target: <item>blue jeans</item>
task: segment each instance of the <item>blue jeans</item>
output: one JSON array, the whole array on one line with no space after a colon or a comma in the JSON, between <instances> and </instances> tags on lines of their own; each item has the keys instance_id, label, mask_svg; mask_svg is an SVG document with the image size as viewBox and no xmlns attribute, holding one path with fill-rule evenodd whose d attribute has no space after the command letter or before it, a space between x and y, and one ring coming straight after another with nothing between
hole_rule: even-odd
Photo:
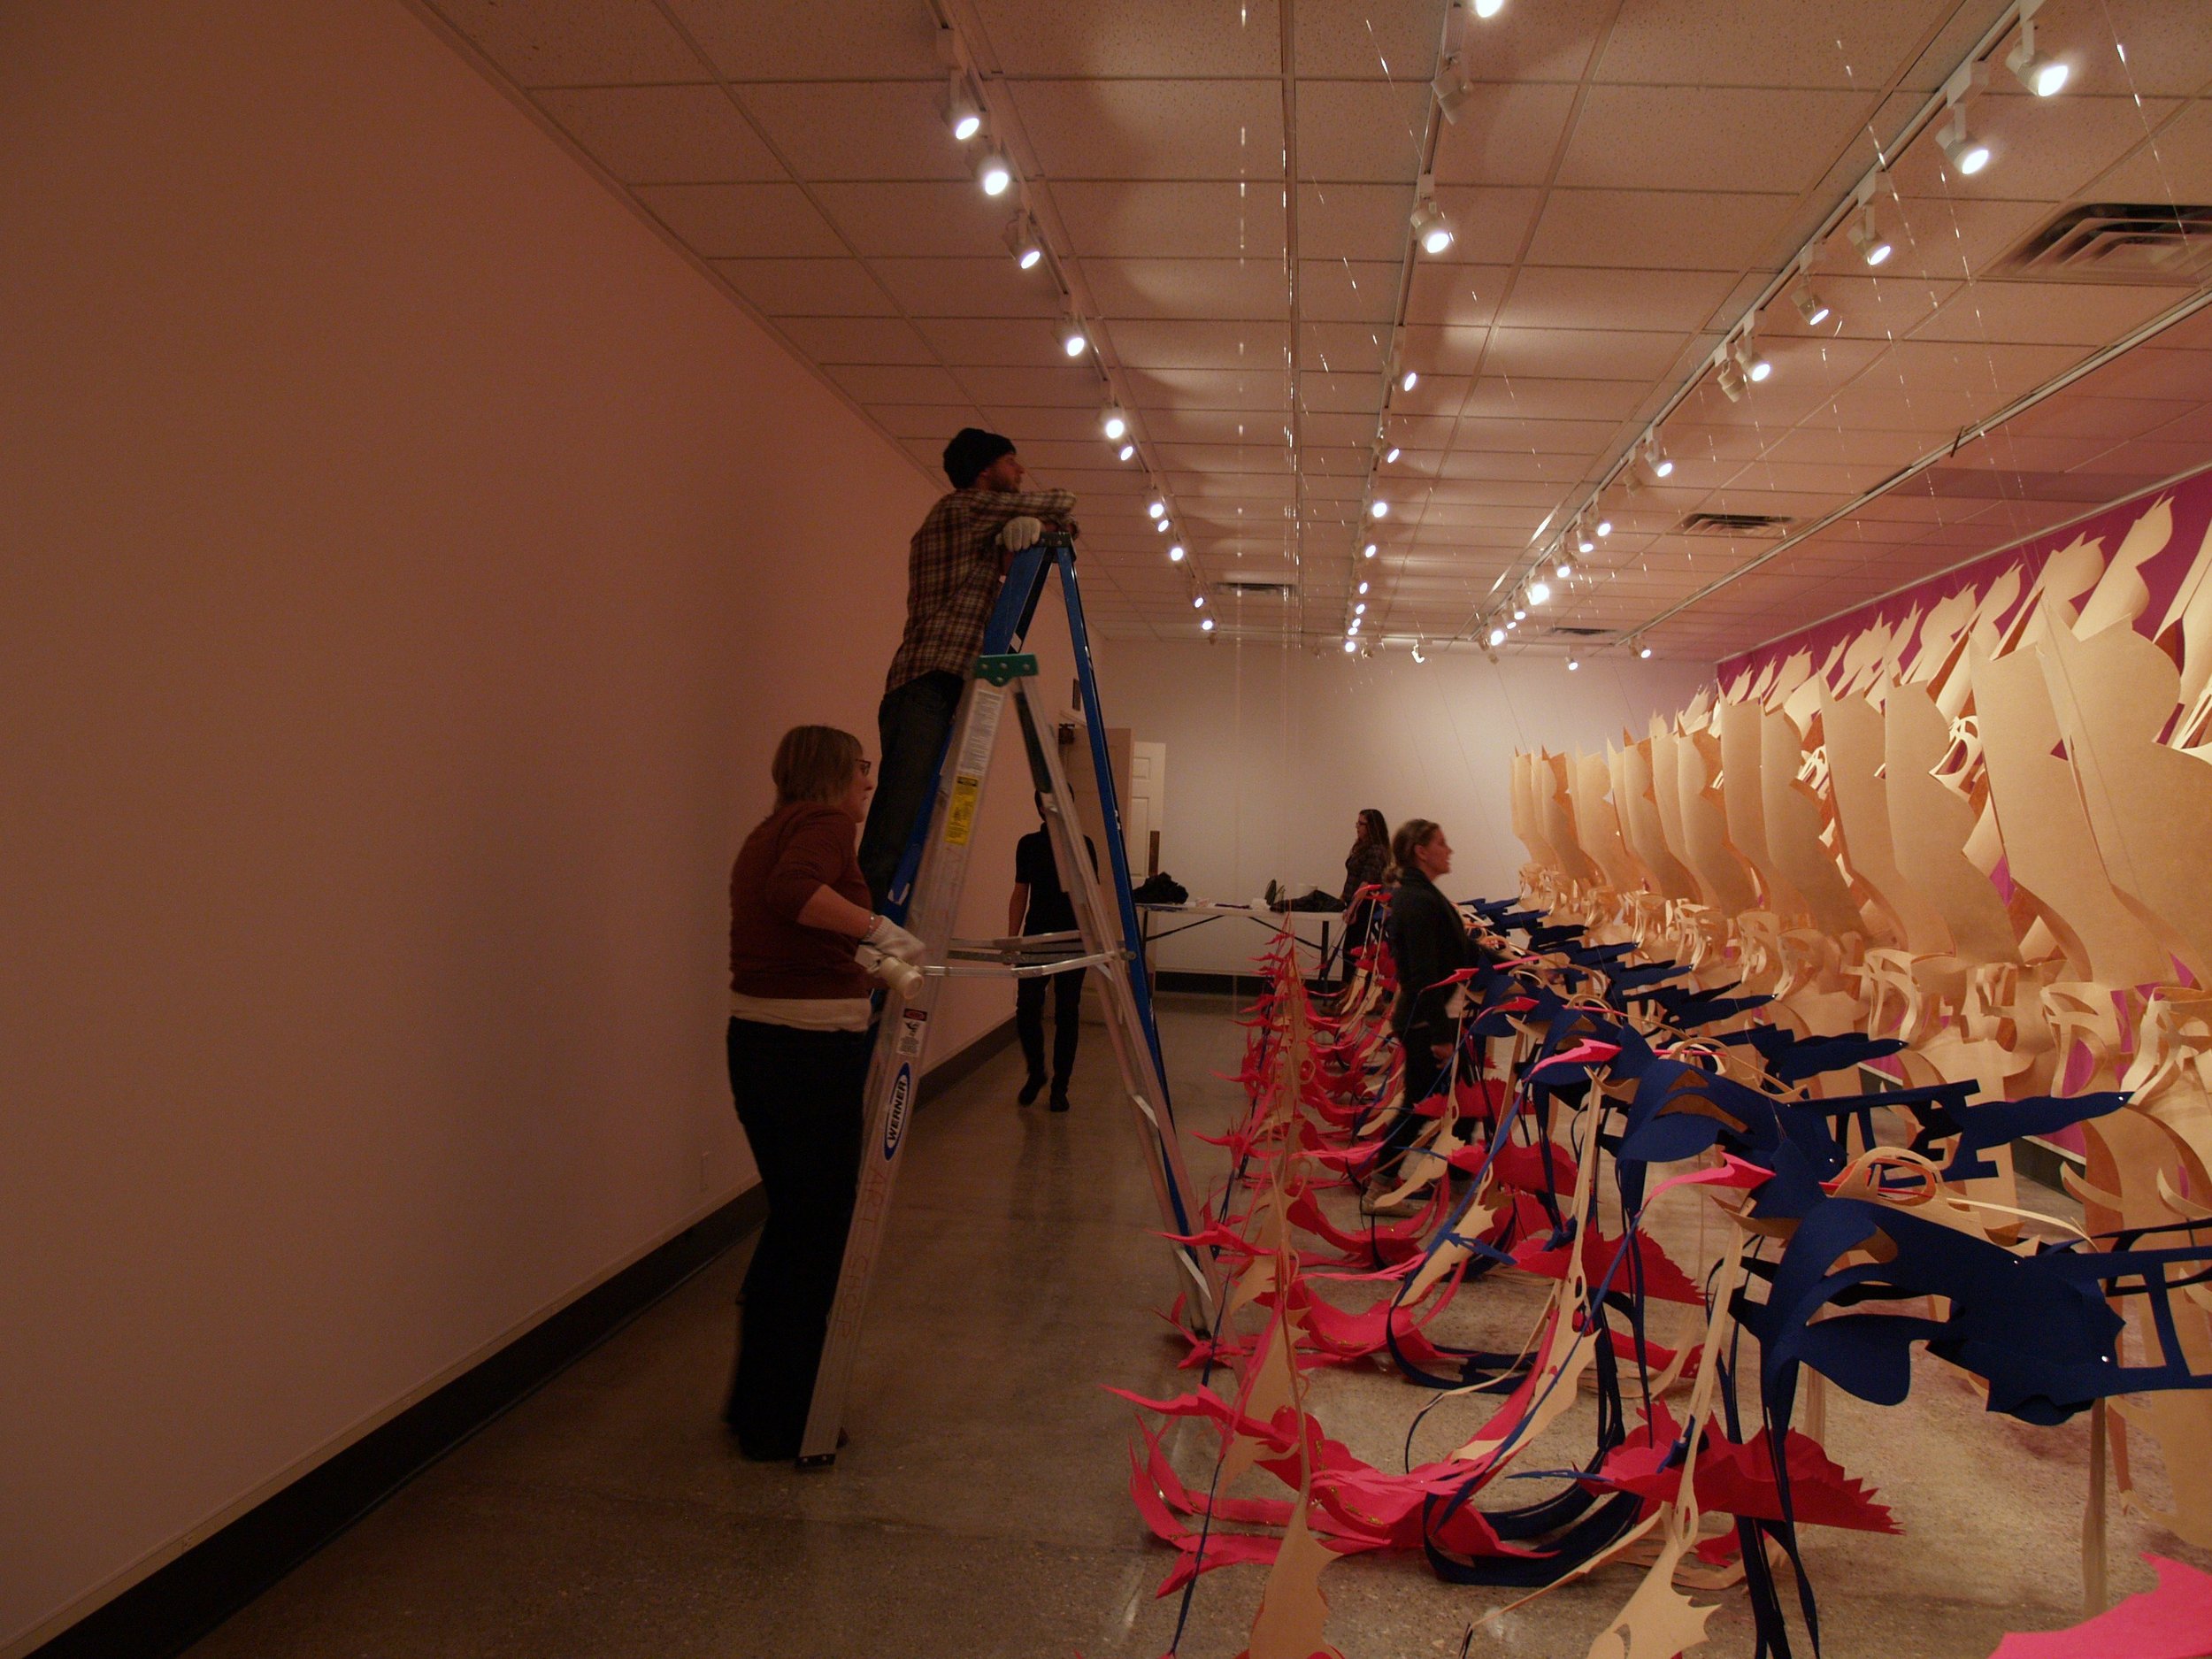
<instances>
[{"instance_id":1,"label":"blue jeans","mask_svg":"<svg viewBox=\"0 0 2212 1659\"><path fill-rule=\"evenodd\" d=\"M965 680L950 671L933 671L893 689L883 697L879 709L879 757L875 774L877 785L856 856L877 910L884 910L903 853L920 818L930 810L938 764L956 714Z\"/></svg>"}]
</instances>

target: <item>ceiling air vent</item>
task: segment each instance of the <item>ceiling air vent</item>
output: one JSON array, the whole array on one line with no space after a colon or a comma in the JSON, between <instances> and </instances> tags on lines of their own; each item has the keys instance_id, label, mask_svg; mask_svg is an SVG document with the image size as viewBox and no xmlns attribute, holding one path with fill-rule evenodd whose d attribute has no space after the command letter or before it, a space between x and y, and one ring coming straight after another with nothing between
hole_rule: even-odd
<instances>
[{"instance_id":1,"label":"ceiling air vent","mask_svg":"<svg viewBox=\"0 0 2212 1659\"><path fill-rule=\"evenodd\" d=\"M1781 539L1792 520L1783 516L1701 511L1687 515L1678 527L1678 534L1712 538Z\"/></svg>"},{"instance_id":2,"label":"ceiling air vent","mask_svg":"<svg viewBox=\"0 0 2212 1659\"><path fill-rule=\"evenodd\" d=\"M2071 281L2170 283L2193 281L2212 272L2212 206L2108 203L2074 205L2064 209L1997 263L1996 270L2008 274Z\"/></svg>"},{"instance_id":3,"label":"ceiling air vent","mask_svg":"<svg viewBox=\"0 0 2212 1659\"><path fill-rule=\"evenodd\" d=\"M1297 592L1297 585L1294 580L1278 577L1229 575L1215 583L1216 592L1223 595L1241 598L1290 597Z\"/></svg>"},{"instance_id":4,"label":"ceiling air vent","mask_svg":"<svg viewBox=\"0 0 2212 1659\"><path fill-rule=\"evenodd\" d=\"M1605 636L1613 631L1604 628L1579 626L1553 626L1545 630L1548 634L1555 636L1586 638Z\"/></svg>"}]
</instances>

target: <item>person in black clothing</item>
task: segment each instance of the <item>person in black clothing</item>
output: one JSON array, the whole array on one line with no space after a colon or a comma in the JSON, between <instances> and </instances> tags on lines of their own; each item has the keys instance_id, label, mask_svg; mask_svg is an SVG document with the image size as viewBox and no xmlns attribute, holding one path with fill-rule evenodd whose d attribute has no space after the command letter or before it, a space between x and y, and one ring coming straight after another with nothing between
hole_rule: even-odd
<instances>
[{"instance_id":1,"label":"person in black clothing","mask_svg":"<svg viewBox=\"0 0 2212 1659\"><path fill-rule=\"evenodd\" d=\"M1040 795L1035 796L1041 827L1020 840L1016 853L1016 879L1010 904L1009 933L1024 936L1071 931L1078 926L1072 903L1059 877ZM1049 1110L1059 1113L1069 1110L1068 1088L1078 1041L1085 970L1078 968L1048 977L1054 997L1054 1041ZM1032 1104L1046 1084L1043 1037L1043 1005L1048 978L1033 977L1018 980L1016 1024L1027 1064L1027 1078L1018 1097L1021 1105ZM1084 841L1095 876L1097 866L1096 849L1087 834Z\"/></svg>"},{"instance_id":2,"label":"person in black clothing","mask_svg":"<svg viewBox=\"0 0 2212 1659\"><path fill-rule=\"evenodd\" d=\"M1356 900L1362 889L1383 883L1391 864L1390 833L1380 810L1370 808L1361 810L1356 824L1356 840L1345 861L1347 874L1340 902L1347 912L1343 933L1346 949L1346 972L1351 972L1353 950L1368 944L1375 905L1375 899Z\"/></svg>"},{"instance_id":3,"label":"person in black clothing","mask_svg":"<svg viewBox=\"0 0 2212 1659\"><path fill-rule=\"evenodd\" d=\"M1374 1174L1388 1179L1420 1126L1416 1105L1430 1093L1450 1055L1455 1032L1448 1013L1448 994L1436 987L1468 963L1466 927L1455 905L1439 890L1434 881L1451 869L1452 850L1440 825L1417 818L1400 826L1391 846L1399 881L1391 901L1388 936L1400 984L1390 1020L1402 1047L1404 1086L1402 1110L1386 1133L1375 1161Z\"/></svg>"}]
</instances>

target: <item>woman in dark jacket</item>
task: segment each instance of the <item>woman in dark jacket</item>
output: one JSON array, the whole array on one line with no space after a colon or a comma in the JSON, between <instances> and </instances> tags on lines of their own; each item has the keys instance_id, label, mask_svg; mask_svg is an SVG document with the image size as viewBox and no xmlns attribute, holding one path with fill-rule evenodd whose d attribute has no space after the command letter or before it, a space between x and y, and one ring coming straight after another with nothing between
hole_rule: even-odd
<instances>
[{"instance_id":1,"label":"woman in dark jacket","mask_svg":"<svg viewBox=\"0 0 2212 1659\"><path fill-rule=\"evenodd\" d=\"M1386 874L1391 858L1389 833L1381 811L1372 808L1361 810L1356 824L1356 840L1345 861L1347 874L1341 897L1342 905L1348 910L1360 888L1381 883Z\"/></svg>"},{"instance_id":2,"label":"woman in dark jacket","mask_svg":"<svg viewBox=\"0 0 2212 1659\"><path fill-rule=\"evenodd\" d=\"M1446 1010L1449 995L1435 987L1468 964L1466 928L1456 907L1434 885L1451 867L1452 850L1440 825L1417 818L1400 826L1391 846L1398 879L1391 902L1388 937L1400 985L1390 1021L1402 1045L1404 1081L1403 1109L1387 1133L1376 1162L1378 1174L1393 1170L1421 1123L1414 1108L1432 1088L1450 1053L1455 1032Z\"/></svg>"},{"instance_id":3,"label":"woman in dark jacket","mask_svg":"<svg viewBox=\"0 0 2212 1659\"><path fill-rule=\"evenodd\" d=\"M780 1461L798 1455L838 1278L857 1183L865 1080L871 1058L871 969L919 957L919 940L873 911L855 848L873 784L857 738L834 727L805 725L784 734L772 764L777 806L747 839L733 864L731 891L731 1005L726 1044L733 1097L768 1198L768 1217L744 1282L737 1363L724 1414L747 1458Z\"/></svg>"}]
</instances>

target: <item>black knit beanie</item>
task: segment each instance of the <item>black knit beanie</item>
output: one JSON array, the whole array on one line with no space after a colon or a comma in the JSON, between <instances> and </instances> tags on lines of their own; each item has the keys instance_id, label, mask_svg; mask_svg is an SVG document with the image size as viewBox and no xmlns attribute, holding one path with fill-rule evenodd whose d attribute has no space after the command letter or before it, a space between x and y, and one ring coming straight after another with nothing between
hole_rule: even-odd
<instances>
[{"instance_id":1,"label":"black knit beanie","mask_svg":"<svg viewBox=\"0 0 2212 1659\"><path fill-rule=\"evenodd\" d=\"M956 489L971 488L980 473L996 459L1015 451L1015 445L1003 435L973 427L962 428L945 447L942 461L944 472Z\"/></svg>"}]
</instances>

